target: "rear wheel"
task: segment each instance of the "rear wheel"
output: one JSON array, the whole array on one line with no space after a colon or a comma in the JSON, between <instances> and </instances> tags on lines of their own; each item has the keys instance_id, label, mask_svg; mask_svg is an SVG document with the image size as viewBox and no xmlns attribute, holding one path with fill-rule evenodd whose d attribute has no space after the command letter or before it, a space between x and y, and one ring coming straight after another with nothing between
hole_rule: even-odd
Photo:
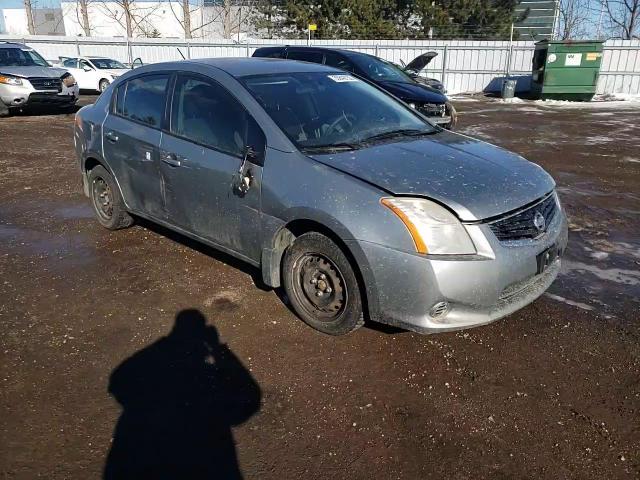
<instances>
[{"instance_id":1,"label":"rear wheel","mask_svg":"<svg viewBox=\"0 0 640 480\"><path fill-rule=\"evenodd\" d=\"M108 87L110 84L109 80L103 79L99 81L99 90L101 93L105 91Z\"/></svg>"},{"instance_id":2,"label":"rear wheel","mask_svg":"<svg viewBox=\"0 0 640 480\"><path fill-rule=\"evenodd\" d=\"M10 114L9 108L0 100L0 117L8 117Z\"/></svg>"},{"instance_id":3,"label":"rear wheel","mask_svg":"<svg viewBox=\"0 0 640 480\"><path fill-rule=\"evenodd\" d=\"M286 251L282 267L284 289L295 311L305 323L326 334L340 335L349 333L364 325L362 301L359 287L356 276L347 258L340 248L329 238L317 232L302 234Z\"/></svg>"},{"instance_id":4,"label":"rear wheel","mask_svg":"<svg viewBox=\"0 0 640 480\"><path fill-rule=\"evenodd\" d=\"M123 201L118 188L113 178L104 167L97 165L89 173L88 179L90 196L96 216L101 225L110 230L115 230L128 227L133 223L133 218L126 212Z\"/></svg>"}]
</instances>

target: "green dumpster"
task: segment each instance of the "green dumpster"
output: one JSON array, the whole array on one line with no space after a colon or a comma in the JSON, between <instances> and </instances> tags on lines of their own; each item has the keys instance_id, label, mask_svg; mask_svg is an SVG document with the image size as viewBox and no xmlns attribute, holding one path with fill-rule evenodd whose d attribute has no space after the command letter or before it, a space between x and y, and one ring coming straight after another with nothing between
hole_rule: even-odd
<instances>
[{"instance_id":1,"label":"green dumpster","mask_svg":"<svg viewBox=\"0 0 640 480\"><path fill-rule=\"evenodd\" d=\"M597 41L552 41L544 40L536 43L533 61L531 91L533 98L581 101L588 101L592 99L596 91L602 57L603 42Z\"/></svg>"}]
</instances>

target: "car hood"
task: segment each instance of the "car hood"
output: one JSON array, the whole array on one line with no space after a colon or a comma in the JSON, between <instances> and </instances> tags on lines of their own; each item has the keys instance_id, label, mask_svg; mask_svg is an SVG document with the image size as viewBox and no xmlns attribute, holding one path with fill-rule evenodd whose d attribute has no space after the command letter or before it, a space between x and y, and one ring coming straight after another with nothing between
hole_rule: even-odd
<instances>
[{"instance_id":1,"label":"car hood","mask_svg":"<svg viewBox=\"0 0 640 480\"><path fill-rule=\"evenodd\" d=\"M105 69L99 71L103 72L116 76L120 76L130 71L130 69Z\"/></svg>"},{"instance_id":2,"label":"car hood","mask_svg":"<svg viewBox=\"0 0 640 480\"><path fill-rule=\"evenodd\" d=\"M62 68L33 66L0 66L0 72L6 74L24 78L35 77L55 78L59 78L68 71Z\"/></svg>"},{"instance_id":3,"label":"car hood","mask_svg":"<svg viewBox=\"0 0 640 480\"><path fill-rule=\"evenodd\" d=\"M420 55L407 64L405 68L407 70L412 70L416 72L419 72L427 66L432 60L434 58L439 54L432 51Z\"/></svg>"},{"instance_id":4,"label":"car hood","mask_svg":"<svg viewBox=\"0 0 640 480\"><path fill-rule=\"evenodd\" d=\"M381 87L403 100L408 102L435 103L439 104L447 102L447 97L440 92L430 87L415 82L391 82L385 81L383 82L377 82Z\"/></svg>"},{"instance_id":5,"label":"car hood","mask_svg":"<svg viewBox=\"0 0 640 480\"><path fill-rule=\"evenodd\" d=\"M449 207L464 221L474 221L486 219L511 211L536 200L552 190L556 183L542 168L518 155L495 146L463 135L446 132L440 132L423 138L372 146L358 150L333 154L311 155L313 159L356 177L396 195L412 195L431 198Z\"/></svg>"}]
</instances>

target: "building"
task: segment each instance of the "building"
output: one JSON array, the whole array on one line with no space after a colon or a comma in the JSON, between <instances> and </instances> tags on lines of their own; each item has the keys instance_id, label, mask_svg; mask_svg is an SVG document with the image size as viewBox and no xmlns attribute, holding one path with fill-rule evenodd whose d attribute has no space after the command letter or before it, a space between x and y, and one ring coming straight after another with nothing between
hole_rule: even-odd
<instances>
[{"instance_id":1,"label":"building","mask_svg":"<svg viewBox=\"0 0 640 480\"><path fill-rule=\"evenodd\" d=\"M520 15L528 11L528 15L523 21L516 24L513 29L519 34L519 40L535 40L552 39L556 30L558 18L559 0L522 0L516 7L515 11L516 15Z\"/></svg>"},{"instance_id":2,"label":"building","mask_svg":"<svg viewBox=\"0 0 640 480\"><path fill-rule=\"evenodd\" d=\"M35 33L39 35L65 35L63 13L61 8L38 8L33 10L34 14L34 19ZM16 35L28 35L27 20L25 10L21 8L15 8L11 9L0 9L0 33Z\"/></svg>"}]
</instances>

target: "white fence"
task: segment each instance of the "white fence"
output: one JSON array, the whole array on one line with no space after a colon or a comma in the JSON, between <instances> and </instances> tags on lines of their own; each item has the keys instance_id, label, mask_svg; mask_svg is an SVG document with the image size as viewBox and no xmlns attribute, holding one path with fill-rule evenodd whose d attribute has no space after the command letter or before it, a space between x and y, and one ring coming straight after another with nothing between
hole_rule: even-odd
<instances>
[{"instance_id":1,"label":"white fence","mask_svg":"<svg viewBox=\"0 0 640 480\"><path fill-rule=\"evenodd\" d=\"M534 43L529 41L517 41L510 45L508 41L434 41L380 40L352 41L344 40L313 41L314 45L355 50L373 54L397 63L408 62L420 54L429 51L437 51L438 55L425 71L425 75L443 80L449 93L470 93L499 89L500 81L507 73L519 78L518 90L528 90ZM129 62L139 56L145 64L187 58L224 57L249 57L257 47L268 45L297 44L306 45L306 40L250 40L247 44L221 40L214 43L197 40L169 39L137 39L128 41L123 38L96 38L41 36L18 37L4 36L0 40L19 41L31 46L48 59L56 59L60 56L106 56ZM605 43L602 65L597 93L610 93L640 94L640 40L614 40Z\"/></svg>"}]
</instances>

